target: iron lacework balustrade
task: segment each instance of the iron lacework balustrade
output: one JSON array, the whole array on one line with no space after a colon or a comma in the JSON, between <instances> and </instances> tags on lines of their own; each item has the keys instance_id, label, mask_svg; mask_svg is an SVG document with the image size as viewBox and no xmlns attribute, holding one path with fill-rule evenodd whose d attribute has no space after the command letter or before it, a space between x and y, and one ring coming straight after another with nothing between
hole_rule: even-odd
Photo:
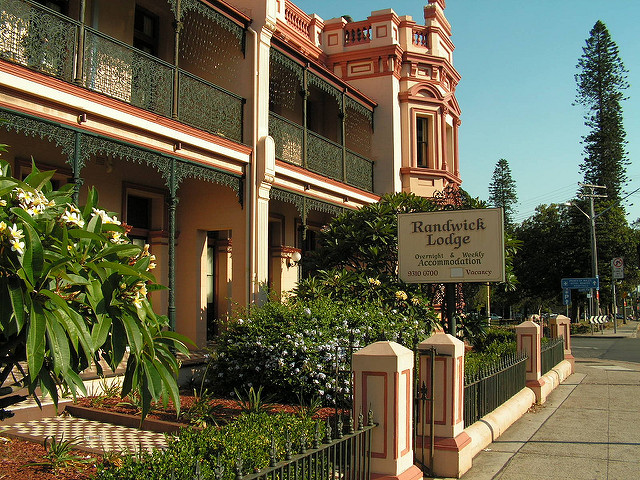
<instances>
[{"instance_id":1,"label":"iron lacework balustrade","mask_svg":"<svg viewBox=\"0 0 640 480\"><path fill-rule=\"evenodd\" d=\"M0 58L84 87L162 116L176 119L207 132L239 142L243 142L243 114L245 99L129 45L106 35L66 16L28 0L0 0Z\"/></svg>"},{"instance_id":2,"label":"iron lacework balustrade","mask_svg":"<svg viewBox=\"0 0 640 480\"><path fill-rule=\"evenodd\" d=\"M277 159L300 166L311 171L367 191L373 191L373 161L366 157L370 153L373 124L373 111L346 94L346 89L341 90L273 47L270 51L270 89L269 135L274 139ZM337 140L328 139L325 135L334 136ZM309 126L315 123L315 129Z\"/></svg>"},{"instance_id":3,"label":"iron lacework balustrade","mask_svg":"<svg viewBox=\"0 0 640 480\"><path fill-rule=\"evenodd\" d=\"M541 349L541 372L543 376L557 365L564 360L564 337L558 337L553 339L549 339L547 342L542 344Z\"/></svg>"},{"instance_id":4,"label":"iron lacework balustrade","mask_svg":"<svg viewBox=\"0 0 640 480\"><path fill-rule=\"evenodd\" d=\"M305 128L270 111L269 116L269 135L274 139L275 147L275 155L277 159L305 168L311 171L362 189L366 191L373 191L373 161L348 149L343 149L343 146L311 131L307 131L307 149L304 144Z\"/></svg>"},{"instance_id":5,"label":"iron lacework balustrade","mask_svg":"<svg viewBox=\"0 0 640 480\"><path fill-rule=\"evenodd\" d=\"M499 361L483 368L475 375L466 375L464 390L464 419L465 427L469 426L497 408L526 386L526 364L527 356L515 354L504 357Z\"/></svg>"}]
</instances>

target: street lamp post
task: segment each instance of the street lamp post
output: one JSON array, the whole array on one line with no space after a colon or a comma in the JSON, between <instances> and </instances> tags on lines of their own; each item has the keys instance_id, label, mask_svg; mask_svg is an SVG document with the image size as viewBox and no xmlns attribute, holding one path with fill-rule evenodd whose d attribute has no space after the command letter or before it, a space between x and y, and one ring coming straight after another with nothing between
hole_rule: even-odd
<instances>
[{"instance_id":1,"label":"street lamp post","mask_svg":"<svg viewBox=\"0 0 640 480\"><path fill-rule=\"evenodd\" d=\"M597 247L595 223L596 218L605 213L608 209L596 215L594 207L594 198L605 198L608 196L595 194L595 189L606 189L606 186L583 184L579 183L578 185L583 188L591 188L591 193L585 194L580 194L581 197L588 197L590 201L590 214L588 214L576 204L572 202L566 202L566 205L574 206L589 219L590 229L591 259L591 263L592 277L598 278L598 264ZM594 298L593 291L592 289L590 307L592 316L594 311L598 314L600 309L599 306L599 291L596 295L594 310Z\"/></svg>"}]
</instances>

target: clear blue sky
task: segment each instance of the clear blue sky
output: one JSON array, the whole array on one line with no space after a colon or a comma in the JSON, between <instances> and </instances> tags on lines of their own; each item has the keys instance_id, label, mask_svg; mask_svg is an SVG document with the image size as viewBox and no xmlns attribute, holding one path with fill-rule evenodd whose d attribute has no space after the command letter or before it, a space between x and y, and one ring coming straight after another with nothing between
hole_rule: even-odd
<instances>
[{"instance_id":1,"label":"clear blue sky","mask_svg":"<svg viewBox=\"0 0 640 480\"><path fill-rule=\"evenodd\" d=\"M624 124L628 142L627 193L640 187L640 43L640 0L447 0L446 15L452 26L452 39L455 45L454 65L462 76L456 92L462 111L460 137L460 153L463 187L472 195L486 200L493 170L499 158L507 158L517 187L518 201L516 220L520 221L531 215L538 204L563 202L575 196L578 182L583 180L578 168L582 160L581 137L587 133L583 118L584 112L582 106L574 106L576 65L591 29L598 19L605 23L618 46L631 86L626 92L629 99L623 102ZM376 0L344 2L335 0L294 0L306 13L316 13L325 20L347 14L356 21L366 19L374 10L392 8L400 15L411 15L419 24L423 24L423 7L427 1L391 0ZM630 222L640 217L640 192L636 192L625 203Z\"/></svg>"}]
</instances>

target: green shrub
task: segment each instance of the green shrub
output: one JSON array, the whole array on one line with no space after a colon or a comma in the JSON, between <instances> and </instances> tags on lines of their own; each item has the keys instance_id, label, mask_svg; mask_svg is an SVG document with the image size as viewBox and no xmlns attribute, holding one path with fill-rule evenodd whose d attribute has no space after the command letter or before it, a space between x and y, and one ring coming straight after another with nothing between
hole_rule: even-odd
<instances>
[{"instance_id":1,"label":"green shrub","mask_svg":"<svg viewBox=\"0 0 640 480\"><path fill-rule=\"evenodd\" d=\"M385 312L379 307L369 304L338 304L327 298L318 299L299 301L294 300L287 304L270 302L261 307L253 307L243 316L231 321L228 328L218 339L216 353L213 357L210 372L211 387L219 393L233 397L235 389L242 391L263 386L264 394L280 401L292 402L301 396L305 398L320 397L328 404L334 403L337 397L349 397L350 373L341 374L337 385L335 379L336 360L341 371L348 372L351 352L348 347L351 337L356 346L362 347L377 340L390 340L397 341L411 348L415 342L425 338L430 329L425 321L410 320L396 310Z\"/></svg>"},{"instance_id":2,"label":"green shrub","mask_svg":"<svg viewBox=\"0 0 640 480\"><path fill-rule=\"evenodd\" d=\"M223 427L200 430L189 428L181 430L177 436L171 437L167 450L125 457L121 466L108 465L100 467L95 480L127 480L143 478L147 480L168 480L173 473L176 479L193 479L197 461L200 461L199 469L202 479L214 479L216 469L222 469L222 479L230 480L235 478L238 459L241 459L242 471L245 475L267 467L270 461L270 452L275 446L275 457L279 460L284 460L287 442L291 442L294 453L300 451L300 439L304 439L305 448L310 448L313 444L316 433L321 439L325 433L324 424L311 419L283 413L271 414L263 413L244 413L233 422Z\"/></svg>"},{"instance_id":3,"label":"green shrub","mask_svg":"<svg viewBox=\"0 0 640 480\"><path fill-rule=\"evenodd\" d=\"M504 328L489 328L482 342L474 345L474 350L469 352L465 356L465 375L475 375L483 368L498 363L504 356L515 355L517 350L515 330Z\"/></svg>"}]
</instances>

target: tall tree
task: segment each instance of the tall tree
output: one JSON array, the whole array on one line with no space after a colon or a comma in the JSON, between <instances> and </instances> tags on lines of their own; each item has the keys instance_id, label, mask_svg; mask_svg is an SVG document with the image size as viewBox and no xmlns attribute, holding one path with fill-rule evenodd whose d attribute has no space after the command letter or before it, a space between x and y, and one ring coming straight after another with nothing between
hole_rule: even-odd
<instances>
[{"instance_id":1,"label":"tall tree","mask_svg":"<svg viewBox=\"0 0 640 480\"><path fill-rule=\"evenodd\" d=\"M577 65L580 71L575 77L577 84L577 103L586 107L585 124L591 130L583 139L585 157L580 167L586 183L607 186L608 200L619 202L626 177L625 167L628 163L625 150L626 143L621 103L624 98L623 91L629 87L627 80L627 72L619 55L618 47L611 37L604 23L598 20L592 29Z\"/></svg>"},{"instance_id":2,"label":"tall tree","mask_svg":"<svg viewBox=\"0 0 640 480\"><path fill-rule=\"evenodd\" d=\"M623 91L629 87L627 80L627 72L619 55L618 47L611 37L604 23L598 20L592 29L577 65L579 72L575 76L577 87L576 102L586 108L585 123L590 132L581 140L584 147L584 159L580 166L586 184L600 185L606 187L606 198L595 198L596 229L599 264L598 272L602 285L609 285L611 280L611 270L608 266L613 257L631 257L630 232L621 200L626 179L626 167L629 163L625 149L626 144L621 103L625 99ZM602 293L607 297L607 287L601 287Z\"/></svg>"},{"instance_id":3,"label":"tall tree","mask_svg":"<svg viewBox=\"0 0 640 480\"><path fill-rule=\"evenodd\" d=\"M507 160L502 158L498 160L493 173L492 180L489 186L489 204L495 207L502 207L504 211L504 220L507 231L511 230L513 226L513 216L515 212L515 204L517 203L516 184L512 177L510 168Z\"/></svg>"}]
</instances>

